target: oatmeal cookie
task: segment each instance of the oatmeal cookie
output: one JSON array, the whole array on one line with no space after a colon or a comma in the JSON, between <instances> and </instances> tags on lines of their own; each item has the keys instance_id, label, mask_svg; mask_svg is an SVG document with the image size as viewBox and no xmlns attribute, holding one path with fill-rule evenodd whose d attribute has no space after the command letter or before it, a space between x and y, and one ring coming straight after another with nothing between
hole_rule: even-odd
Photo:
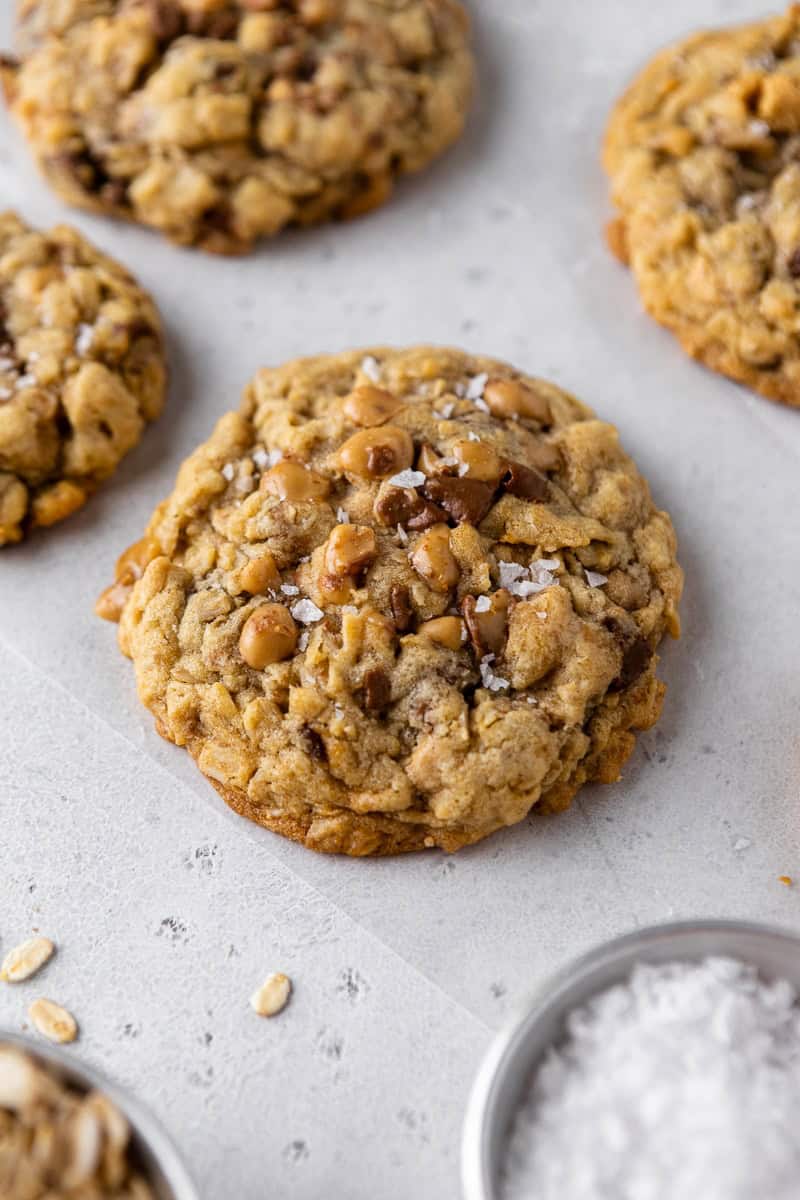
<instances>
[{"instance_id":1,"label":"oatmeal cookie","mask_svg":"<svg viewBox=\"0 0 800 1200\"><path fill-rule=\"evenodd\" d=\"M648 486L620 446L616 430L560 389L491 359L426 347L400 351L383 349L298 360L257 374L238 411L228 414L180 470L174 493L156 510L144 538L121 557L115 582L98 601L99 615L120 620L120 648L134 660L140 696L165 737L187 748L229 804L240 814L319 851L369 855L440 846L449 852L523 819L533 807L561 809L586 780L614 781L635 743L632 730L650 727L659 714L664 686L655 678L656 649L665 632L677 635L681 576L671 520L653 506Z\"/></svg>"},{"instance_id":2,"label":"oatmeal cookie","mask_svg":"<svg viewBox=\"0 0 800 1200\"><path fill-rule=\"evenodd\" d=\"M160 320L153 302L119 264L99 252L74 230L62 225L47 233L36 232L11 212L0 214L0 545L20 540L31 529L52 524L72 514L115 468L122 457L138 443L146 423L158 417L164 402L166 375Z\"/></svg>"},{"instance_id":3,"label":"oatmeal cookie","mask_svg":"<svg viewBox=\"0 0 800 1200\"><path fill-rule=\"evenodd\" d=\"M608 228L611 247L632 268L647 312L675 333L686 351L708 366L746 384L774 400L800 407L800 5L792 5L784 15L743 27L700 33L660 53L641 73L615 107L606 135L604 158L619 216Z\"/></svg>"},{"instance_id":4,"label":"oatmeal cookie","mask_svg":"<svg viewBox=\"0 0 800 1200\"><path fill-rule=\"evenodd\" d=\"M358 215L387 200L397 175L421 169L460 135L474 77L466 13L457 0L22 0L20 11L22 61L2 68L6 95L48 180L66 201L151 225L175 241L222 253L244 252L259 238L274 235L284 227Z\"/></svg>"}]
</instances>

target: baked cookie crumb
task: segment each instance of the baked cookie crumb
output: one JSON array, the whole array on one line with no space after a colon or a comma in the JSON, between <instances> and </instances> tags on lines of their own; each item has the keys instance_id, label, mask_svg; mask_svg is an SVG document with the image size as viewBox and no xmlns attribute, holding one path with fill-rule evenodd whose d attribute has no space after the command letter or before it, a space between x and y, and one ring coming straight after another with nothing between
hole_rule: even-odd
<instances>
[{"instance_id":1,"label":"baked cookie crumb","mask_svg":"<svg viewBox=\"0 0 800 1200\"><path fill-rule=\"evenodd\" d=\"M677 635L681 576L671 520L654 506L646 483L620 446L616 430L562 390L495 360L421 346L405 351L384 349L303 359L257 374L238 410L222 418L212 436L181 468L174 492L156 511L143 539L120 559L116 580L99 601L100 615L120 620L120 646L134 661L140 695L164 736L189 749L202 770L236 811L317 851L367 856L435 846L452 851L523 819L531 809L563 809L584 781L615 781L634 744L634 731L654 724L665 689L655 676L656 650L665 633Z\"/></svg>"}]
</instances>

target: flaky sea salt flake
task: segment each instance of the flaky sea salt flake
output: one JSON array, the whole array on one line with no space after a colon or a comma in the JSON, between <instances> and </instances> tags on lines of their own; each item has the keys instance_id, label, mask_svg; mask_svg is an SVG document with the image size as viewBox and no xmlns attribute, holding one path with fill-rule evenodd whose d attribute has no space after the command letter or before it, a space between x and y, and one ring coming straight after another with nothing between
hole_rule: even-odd
<instances>
[{"instance_id":1,"label":"flaky sea salt flake","mask_svg":"<svg viewBox=\"0 0 800 1200\"><path fill-rule=\"evenodd\" d=\"M304 598L296 603L290 608L290 612L293 618L302 624L312 624L321 620L324 616L323 611L310 599Z\"/></svg>"},{"instance_id":2,"label":"flaky sea salt flake","mask_svg":"<svg viewBox=\"0 0 800 1200\"><path fill-rule=\"evenodd\" d=\"M590 570L585 571L586 580L589 586L593 588L599 588L608 582L608 577L599 572L595 572Z\"/></svg>"},{"instance_id":3,"label":"flaky sea salt flake","mask_svg":"<svg viewBox=\"0 0 800 1200\"><path fill-rule=\"evenodd\" d=\"M346 510L340 507L337 510L337 519L340 524L350 524L350 517Z\"/></svg>"},{"instance_id":4,"label":"flaky sea salt flake","mask_svg":"<svg viewBox=\"0 0 800 1200\"><path fill-rule=\"evenodd\" d=\"M381 378L381 372L380 365L374 356L368 355L361 360L361 371L374 383L380 382Z\"/></svg>"},{"instance_id":5,"label":"flaky sea salt flake","mask_svg":"<svg viewBox=\"0 0 800 1200\"><path fill-rule=\"evenodd\" d=\"M488 374L484 373L480 373L472 377L469 382L466 389L466 398L474 402L482 399L483 395L484 389L488 381Z\"/></svg>"},{"instance_id":6,"label":"flaky sea salt flake","mask_svg":"<svg viewBox=\"0 0 800 1200\"><path fill-rule=\"evenodd\" d=\"M280 589L282 593L287 596L294 596L300 593L300 588L292 584L282 583Z\"/></svg>"},{"instance_id":7,"label":"flaky sea salt flake","mask_svg":"<svg viewBox=\"0 0 800 1200\"><path fill-rule=\"evenodd\" d=\"M230 482L233 480L235 473L235 468L233 463L226 463L221 469L221 473L224 479Z\"/></svg>"},{"instance_id":8,"label":"flaky sea salt flake","mask_svg":"<svg viewBox=\"0 0 800 1200\"><path fill-rule=\"evenodd\" d=\"M488 596L482 595L477 598L475 606L475 611L479 613L490 611L491 607L491 602Z\"/></svg>"},{"instance_id":9,"label":"flaky sea salt flake","mask_svg":"<svg viewBox=\"0 0 800 1200\"><path fill-rule=\"evenodd\" d=\"M83 323L78 325L75 341L75 349L78 354L82 356L88 353L93 343L94 337L94 328L90 325Z\"/></svg>"},{"instance_id":10,"label":"flaky sea salt flake","mask_svg":"<svg viewBox=\"0 0 800 1200\"><path fill-rule=\"evenodd\" d=\"M426 477L424 473L410 468L408 468L393 476L388 480L389 484L402 488L415 488L420 486L425 483Z\"/></svg>"}]
</instances>

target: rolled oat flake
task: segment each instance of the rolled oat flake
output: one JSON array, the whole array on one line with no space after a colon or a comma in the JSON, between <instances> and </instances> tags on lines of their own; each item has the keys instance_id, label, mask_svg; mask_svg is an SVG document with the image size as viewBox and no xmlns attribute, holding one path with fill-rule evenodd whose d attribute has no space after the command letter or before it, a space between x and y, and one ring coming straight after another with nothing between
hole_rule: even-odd
<instances>
[{"instance_id":1,"label":"rolled oat flake","mask_svg":"<svg viewBox=\"0 0 800 1200\"><path fill-rule=\"evenodd\" d=\"M637 967L629 980L604 992L568 1016L564 1039L543 1061L515 1118L503 1172L501 1200L749 1200L761 1196L776 1200L796 1200L800 1195L800 1006L796 990L785 980L765 982L750 965L726 958L710 958L702 962Z\"/></svg>"}]
</instances>

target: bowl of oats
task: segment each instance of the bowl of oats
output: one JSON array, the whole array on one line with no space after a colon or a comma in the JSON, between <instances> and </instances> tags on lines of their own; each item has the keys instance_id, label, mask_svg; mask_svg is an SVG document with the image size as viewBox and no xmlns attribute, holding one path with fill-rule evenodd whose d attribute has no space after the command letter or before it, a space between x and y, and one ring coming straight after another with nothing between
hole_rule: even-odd
<instances>
[{"instance_id":1,"label":"bowl of oats","mask_svg":"<svg viewBox=\"0 0 800 1200\"><path fill-rule=\"evenodd\" d=\"M0 1030L0 1195L6 1200L152 1200L198 1200L198 1194L178 1154L158 1121L116 1086L60 1049Z\"/></svg>"}]
</instances>

